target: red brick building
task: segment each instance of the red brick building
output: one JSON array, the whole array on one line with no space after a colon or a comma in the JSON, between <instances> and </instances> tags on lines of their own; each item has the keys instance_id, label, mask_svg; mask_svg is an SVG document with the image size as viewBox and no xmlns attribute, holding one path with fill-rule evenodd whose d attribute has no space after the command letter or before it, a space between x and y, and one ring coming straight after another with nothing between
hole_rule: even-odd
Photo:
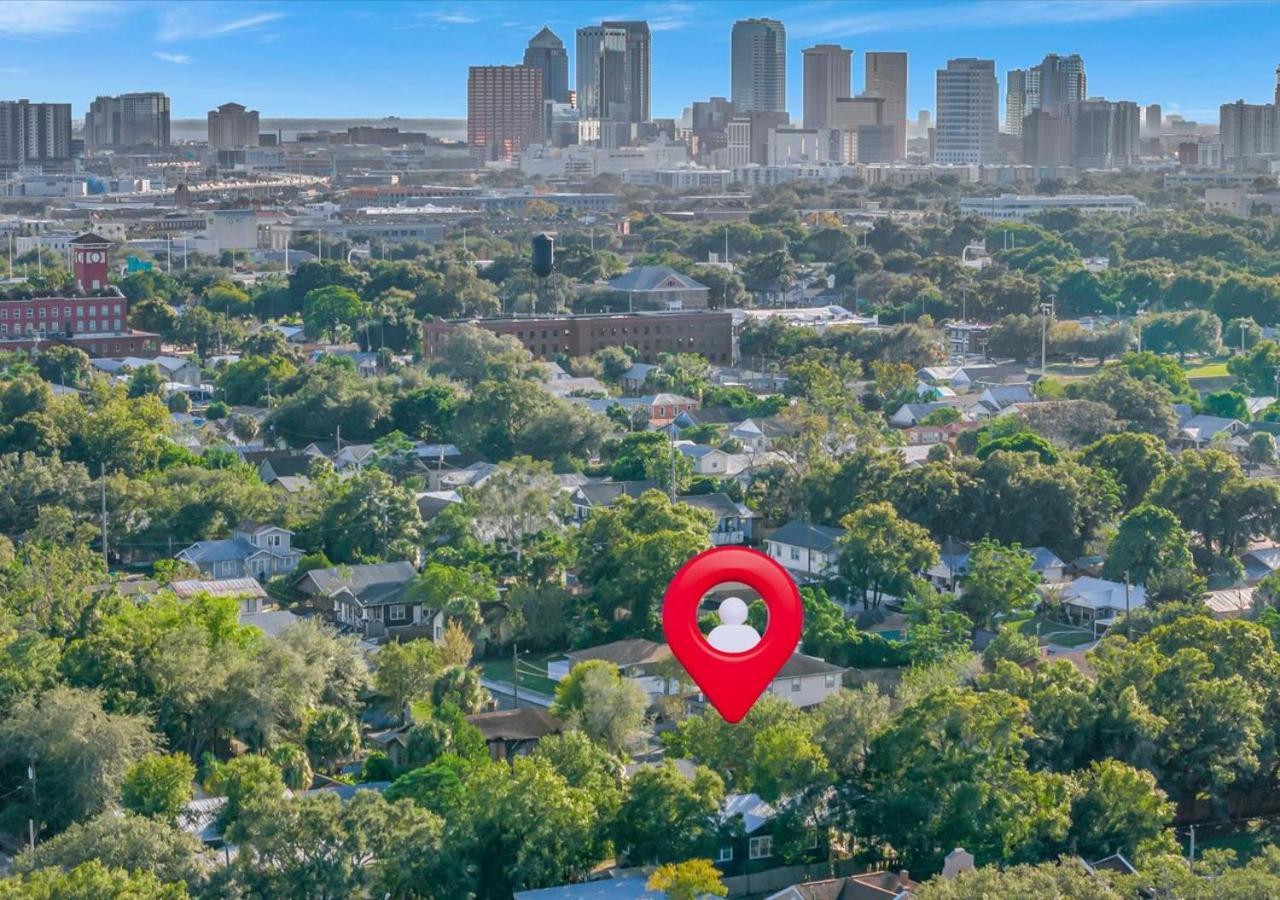
<instances>
[{"instance_id":1,"label":"red brick building","mask_svg":"<svg viewBox=\"0 0 1280 900\"><path fill-rule=\"evenodd\" d=\"M716 365L730 365L735 359L732 313L716 311L656 311L621 314L602 314L509 318L479 319L468 322L435 320L424 324L424 353L429 358L433 357L441 341L459 324L471 324L498 334L514 336L536 357L547 359L562 355L572 358L586 356L606 347L634 347L641 361L654 363L659 353L698 353Z\"/></svg>"},{"instance_id":2,"label":"red brick building","mask_svg":"<svg viewBox=\"0 0 1280 900\"><path fill-rule=\"evenodd\" d=\"M468 87L468 144L487 159L511 159L531 144L539 143L543 136L543 72L538 67L518 65L514 66L474 66L469 68Z\"/></svg>"},{"instance_id":3,"label":"red brick building","mask_svg":"<svg viewBox=\"0 0 1280 900\"><path fill-rule=\"evenodd\" d=\"M86 234L71 240L74 275L78 295L71 297L44 297L12 300L0 299L0 350L43 348L53 343L66 343L80 348L93 357L122 356L155 357L160 351L159 335L134 331L128 327L128 300L115 288L108 284L108 241L93 234Z\"/></svg>"}]
</instances>

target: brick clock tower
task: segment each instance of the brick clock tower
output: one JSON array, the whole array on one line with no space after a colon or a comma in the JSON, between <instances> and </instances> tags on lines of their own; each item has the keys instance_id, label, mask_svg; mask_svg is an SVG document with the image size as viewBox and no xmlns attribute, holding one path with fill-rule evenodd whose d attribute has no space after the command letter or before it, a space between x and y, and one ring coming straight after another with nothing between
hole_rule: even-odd
<instances>
[{"instance_id":1,"label":"brick clock tower","mask_svg":"<svg viewBox=\"0 0 1280 900\"><path fill-rule=\"evenodd\" d=\"M109 241L93 233L86 233L71 240L74 274L77 292L81 294L91 294L107 288L109 267L108 262Z\"/></svg>"}]
</instances>

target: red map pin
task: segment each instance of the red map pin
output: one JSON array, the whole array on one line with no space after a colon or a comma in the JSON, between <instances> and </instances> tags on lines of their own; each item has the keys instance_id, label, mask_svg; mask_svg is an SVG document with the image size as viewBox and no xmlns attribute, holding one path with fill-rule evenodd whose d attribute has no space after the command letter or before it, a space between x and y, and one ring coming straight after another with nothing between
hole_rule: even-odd
<instances>
[{"instance_id":1,"label":"red map pin","mask_svg":"<svg viewBox=\"0 0 1280 900\"><path fill-rule=\"evenodd\" d=\"M742 719L796 649L802 633L802 603L794 581L782 566L762 553L747 548L726 546L710 549L691 559L678 571L665 592L662 615L664 633L674 655L725 720L734 724ZM698 627L698 607L705 594L715 586L731 582L746 584L761 595L768 610L768 623L763 637L753 648L740 653L730 653L714 648Z\"/></svg>"}]
</instances>

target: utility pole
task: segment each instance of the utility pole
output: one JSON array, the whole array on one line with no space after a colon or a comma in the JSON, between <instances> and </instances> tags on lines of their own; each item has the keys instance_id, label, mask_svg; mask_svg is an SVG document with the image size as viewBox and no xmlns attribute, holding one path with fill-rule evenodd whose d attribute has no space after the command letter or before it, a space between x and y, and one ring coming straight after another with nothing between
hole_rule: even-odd
<instances>
[{"instance_id":1,"label":"utility pole","mask_svg":"<svg viewBox=\"0 0 1280 900\"><path fill-rule=\"evenodd\" d=\"M38 808L38 798L35 765L35 751L29 751L28 777L31 789L32 807L32 814L29 818L29 847L33 850L35 846L36 836L36 821L39 815Z\"/></svg>"},{"instance_id":2,"label":"utility pole","mask_svg":"<svg viewBox=\"0 0 1280 900\"><path fill-rule=\"evenodd\" d=\"M1190 831L1189 854L1188 861L1193 864L1195 860L1196 840L1196 825L1192 824L1190 827Z\"/></svg>"},{"instance_id":3,"label":"utility pole","mask_svg":"<svg viewBox=\"0 0 1280 900\"><path fill-rule=\"evenodd\" d=\"M1053 312L1054 307L1052 296L1049 302L1041 304L1042 326L1041 355L1041 376L1044 377L1047 373L1047 324L1049 315Z\"/></svg>"},{"instance_id":4,"label":"utility pole","mask_svg":"<svg viewBox=\"0 0 1280 900\"><path fill-rule=\"evenodd\" d=\"M336 442L336 452L340 453L341 449L341 431L340 424L336 426L335 438Z\"/></svg>"},{"instance_id":5,"label":"utility pole","mask_svg":"<svg viewBox=\"0 0 1280 900\"><path fill-rule=\"evenodd\" d=\"M518 691L519 663L518 646L517 642L513 641L513 671L512 676L513 698L513 709L518 709L518 704L519 696Z\"/></svg>"},{"instance_id":6,"label":"utility pole","mask_svg":"<svg viewBox=\"0 0 1280 900\"><path fill-rule=\"evenodd\" d=\"M106 491L105 468L105 461L100 466L101 509L102 551L104 564L109 570L108 537L108 517Z\"/></svg>"}]
</instances>

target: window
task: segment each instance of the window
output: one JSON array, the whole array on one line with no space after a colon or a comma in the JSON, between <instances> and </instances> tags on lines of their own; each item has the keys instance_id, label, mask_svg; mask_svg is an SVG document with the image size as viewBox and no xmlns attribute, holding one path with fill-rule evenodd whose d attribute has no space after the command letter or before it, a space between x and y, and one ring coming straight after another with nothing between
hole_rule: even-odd
<instances>
[{"instance_id":1,"label":"window","mask_svg":"<svg viewBox=\"0 0 1280 900\"><path fill-rule=\"evenodd\" d=\"M390 621L403 621L406 616L405 607L402 605L395 605L388 607L388 617Z\"/></svg>"},{"instance_id":2,"label":"window","mask_svg":"<svg viewBox=\"0 0 1280 900\"><path fill-rule=\"evenodd\" d=\"M835 674L827 674L825 677L825 687L829 689L835 688L837 683L837 678Z\"/></svg>"},{"instance_id":3,"label":"window","mask_svg":"<svg viewBox=\"0 0 1280 900\"><path fill-rule=\"evenodd\" d=\"M734 853L732 846L725 847L720 847L718 850L716 862L721 863L732 861Z\"/></svg>"},{"instance_id":4,"label":"window","mask_svg":"<svg viewBox=\"0 0 1280 900\"><path fill-rule=\"evenodd\" d=\"M772 856L772 837L767 835L766 836L754 837L749 840L749 859L754 860L766 858Z\"/></svg>"},{"instance_id":5,"label":"window","mask_svg":"<svg viewBox=\"0 0 1280 900\"><path fill-rule=\"evenodd\" d=\"M800 549L796 547L790 547L790 556L793 561L798 561L800 558Z\"/></svg>"}]
</instances>

